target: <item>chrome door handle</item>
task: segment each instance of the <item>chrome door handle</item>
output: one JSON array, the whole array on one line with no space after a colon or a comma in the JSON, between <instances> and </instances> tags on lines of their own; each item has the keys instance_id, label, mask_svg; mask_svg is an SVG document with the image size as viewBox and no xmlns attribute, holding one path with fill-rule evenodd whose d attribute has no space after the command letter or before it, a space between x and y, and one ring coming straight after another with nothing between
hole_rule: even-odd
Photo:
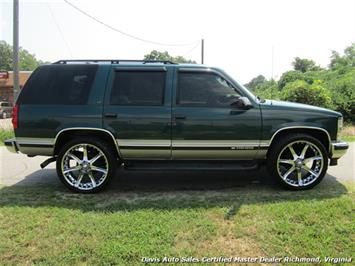
<instances>
[{"instance_id":1,"label":"chrome door handle","mask_svg":"<svg viewBox=\"0 0 355 266\"><path fill-rule=\"evenodd\" d=\"M174 115L174 118L177 119L181 120L186 119L186 116L182 114L178 114Z\"/></svg>"},{"instance_id":2,"label":"chrome door handle","mask_svg":"<svg viewBox=\"0 0 355 266\"><path fill-rule=\"evenodd\" d=\"M117 118L117 114L113 113L106 113L105 112L104 117L109 118Z\"/></svg>"}]
</instances>

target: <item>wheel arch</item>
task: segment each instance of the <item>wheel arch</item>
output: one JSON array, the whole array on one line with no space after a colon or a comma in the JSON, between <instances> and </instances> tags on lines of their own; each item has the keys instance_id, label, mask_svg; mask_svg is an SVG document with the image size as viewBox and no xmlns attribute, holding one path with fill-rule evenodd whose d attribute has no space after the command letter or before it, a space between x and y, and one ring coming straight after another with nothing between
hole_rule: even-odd
<instances>
[{"instance_id":1,"label":"wheel arch","mask_svg":"<svg viewBox=\"0 0 355 266\"><path fill-rule=\"evenodd\" d=\"M289 134L296 133L300 133L309 135L314 137L320 141L324 146L327 150L328 156L330 156L331 150L331 138L328 132L328 131L323 128L317 127L293 126L294 127L287 127L281 128L276 131L271 138L269 143L269 147L271 148L275 142L282 137ZM267 155L267 157L270 150L269 148Z\"/></svg>"},{"instance_id":2,"label":"wheel arch","mask_svg":"<svg viewBox=\"0 0 355 266\"><path fill-rule=\"evenodd\" d=\"M105 140L107 143L113 145L115 152L116 152L117 158L121 158L118 145L113 134L109 131L104 129L98 128L73 127L75 128L66 128L59 131L56 136L54 140L54 146L53 155L58 155L60 148L68 141L75 138L76 137L93 137Z\"/></svg>"}]
</instances>

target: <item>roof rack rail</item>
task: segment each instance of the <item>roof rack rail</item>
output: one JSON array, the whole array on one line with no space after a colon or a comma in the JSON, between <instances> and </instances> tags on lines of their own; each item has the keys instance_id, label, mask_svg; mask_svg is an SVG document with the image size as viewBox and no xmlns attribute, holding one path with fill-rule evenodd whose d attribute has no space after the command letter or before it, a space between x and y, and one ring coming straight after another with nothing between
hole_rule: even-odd
<instances>
[{"instance_id":1,"label":"roof rack rail","mask_svg":"<svg viewBox=\"0 0 355 266\"><path fill-rule=\"evenodd\" d=\"M150 63L154 63L173 64L177 64L177 63L167 60L131 60L113 59L80 59L76 60L60 60L53 63L54 64L59 64L78 63L100 63L100 62L113 64L128 63L144 63L142 64Z\"/></svg>"}]
</instances>

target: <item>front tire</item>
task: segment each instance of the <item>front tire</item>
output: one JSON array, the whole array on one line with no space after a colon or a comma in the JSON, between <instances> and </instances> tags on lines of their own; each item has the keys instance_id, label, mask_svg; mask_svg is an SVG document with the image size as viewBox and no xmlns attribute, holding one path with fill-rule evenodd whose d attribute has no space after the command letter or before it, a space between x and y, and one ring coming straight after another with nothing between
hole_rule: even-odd
<instances>
[{"instance_id":1,"label":"front tire","mask_svg":"<svg viewBox=\"0 0 355 266\"><path fill-rule=\"evenodd\" d=\"M328 165L328 159L327 152L324 146L320 141L313 137L305 134L291 134L284 137L280 140L274 143L268 155L268 168L272 176L285 188L293 190L302 190L309 189L317 185L324 177L326 173Z\"/></svg>"},{"instance_id":2,"label":"front tire","mask_svg":"<svg viewBox=\"0 0 355 266\"><path fill-rule=\"evenodd\" d=\"M94 138L77 138L64 145L59 152L56 164L56 168L58 176L62 183L68 188L73 191L83 193L92 193L100 191L107 186L115 174L117 166L117 156L110 146L104 142Z\"/></svg>"}]
</instances>

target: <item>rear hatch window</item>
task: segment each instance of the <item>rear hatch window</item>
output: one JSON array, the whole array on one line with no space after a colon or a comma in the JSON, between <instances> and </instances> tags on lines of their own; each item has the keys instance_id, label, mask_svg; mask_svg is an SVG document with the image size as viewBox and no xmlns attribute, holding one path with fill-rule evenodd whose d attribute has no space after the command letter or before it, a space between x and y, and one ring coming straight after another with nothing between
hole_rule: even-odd
<instances>
[{"instance_id":1,"label":"rear hatch window","mask_svg":"<svg viewBox=\"0 0 355 266\"><path fill-rule=\"evenodd\" d=\"M37 68L26 83L20 94L18 101L19 104L39 104L62 105L82 105L87 103L90 92L98 66L96 65L48 65Z\"/></svg>"}]
</instances>

